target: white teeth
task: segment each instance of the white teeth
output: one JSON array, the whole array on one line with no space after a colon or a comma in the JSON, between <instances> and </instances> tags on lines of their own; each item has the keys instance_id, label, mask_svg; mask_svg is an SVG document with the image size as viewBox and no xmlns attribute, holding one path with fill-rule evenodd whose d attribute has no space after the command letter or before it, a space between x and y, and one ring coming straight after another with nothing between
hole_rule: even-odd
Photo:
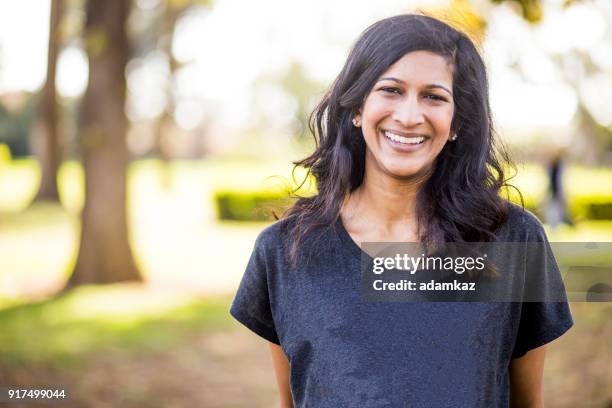
<instances>
[{"instance_id":1,"label":"white teeth","mask_svg":"<svg viewBox=\"0 0 612 408\"><path fill-rule=\"evenodd\" d=\"M388 131L385 131L384 133L386 137L396 142L407 144L418 144L424 141L425 138L421 136L419 137L405 137L392 133Z\"/></svg>"}]
</instances>

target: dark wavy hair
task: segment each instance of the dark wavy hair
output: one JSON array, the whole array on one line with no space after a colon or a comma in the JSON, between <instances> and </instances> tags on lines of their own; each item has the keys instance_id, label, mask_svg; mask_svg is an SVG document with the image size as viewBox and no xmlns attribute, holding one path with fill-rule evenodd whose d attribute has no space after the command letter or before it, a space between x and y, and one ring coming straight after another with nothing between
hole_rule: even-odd
<instances>
[{"instance_id":1,"label":"dark wavy hair","mask_svg":"<svg viewBox=\"0 0 612 408\"><path fill-rule=\"evenodd\" d=\"M317 194L310 197L300 197L280 218L292 221L286 223L291 239L290 257L294 262L299 254L301 245L309 234L320 228L333 228L338 219L344 199L361 184L364 178L366 145L360 129L353 126L351 121L379 77L394 63L409 52L423 50L432 52L445 58L453 69L453 91L455 107L451 128L459 137L456 142L446 144L435 160L433 171L417 195L416 209L421 242L427 245L446 242L489 242L495 240L495 231L506 221L509 211L508 201L499 196L500 189L508 183L504 173L504 165L513 165L503 144L497 139L490 112L486 69L482 59L471 40L463 33L439 20L424 14L403 14L384 19L375 23L364 31L353 46L342 70L309 118L309 127L315 139L316 149L311 155L292 164L308 169L307 179L311 174L316 180Z\"/></svg>"}]
</instances>

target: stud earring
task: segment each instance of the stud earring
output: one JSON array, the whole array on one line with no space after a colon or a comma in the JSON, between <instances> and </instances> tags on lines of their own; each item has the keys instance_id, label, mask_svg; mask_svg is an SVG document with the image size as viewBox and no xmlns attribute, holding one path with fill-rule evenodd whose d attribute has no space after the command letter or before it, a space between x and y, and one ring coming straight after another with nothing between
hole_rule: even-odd
<instances>
[{"instance_id":1,"label":"stud earring","mask_svg":"<svg viewBox=\"0 0 612 408\"><path fill-rule=\"evenodd\" d=\"M352 121L352 122L355 127L359 127L360 125L360 123L357 118L353 118Z\"/></svg>"},{"instance_id":2,"label":"stud earring","mask_svg":"<svg viewBox=\"0 0 612 408\"><path fill-rule=\"evenodd\" d=\"M448 139L451 141L455 141L458 137L459 136L455 133L454 132L453 136L452 136Z\"/></svg>"}]
</instances>

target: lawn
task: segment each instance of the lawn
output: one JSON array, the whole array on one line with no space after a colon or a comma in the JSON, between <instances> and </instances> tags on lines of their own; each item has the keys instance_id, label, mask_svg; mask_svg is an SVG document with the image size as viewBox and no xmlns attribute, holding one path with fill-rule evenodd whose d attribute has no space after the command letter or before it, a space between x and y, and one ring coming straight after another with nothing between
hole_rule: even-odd
<instances>
[{"instance_id":1,"label":"lawn","mask_svg":"<svg viewBox=\"0 0 612 408\"><path fill-rule=\"evenodd\" d=\"M231 296L241 278L254 241L265 223L217 222L211 199L212 193L218 187L250 188L279 182L265 177L275 173L289 178L291 167L282 163L235 162L176 162L167 167L156 161L143 161L132 164L129 171L129 204L131 243L146 284L120 284L103 287L87 286L52 299L48 296L62 287L75 260L79 226L78 211L82 204L82 174L77 163L65 163L59 176L63 205L39 204L28 207L37 182L37 168L34 162L26 160L0 166L0 356L0 383L27 386L57 384L71 389L72 399L62 406L183 407L266 407L278 405L266 343L232 321L227 312ZM611 400L612 314L611 303L571 303L576 326L549 348L545 376L545 393L548 407L602 407ZM586 242L612 242L612 221L583 221L575 227L546 228L551 241ZM533 168L516 179L534 194L541 190L542 174ZM588 188L596 188L591 179Z\"/></svg>"}]
</instances>

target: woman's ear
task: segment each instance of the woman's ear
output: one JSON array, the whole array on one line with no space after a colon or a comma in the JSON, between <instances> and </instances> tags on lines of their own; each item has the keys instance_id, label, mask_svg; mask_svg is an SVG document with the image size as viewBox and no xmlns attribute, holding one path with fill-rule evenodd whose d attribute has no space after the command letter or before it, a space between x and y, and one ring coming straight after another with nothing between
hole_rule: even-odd
<instances>
[{"instance_id":1,"label":"woman's ear","mask_svg":"<svg viewBox=\"0 0 612 408\"><path fill-rule=\"evenodd\" d=\"M353 125L356 127L360 127L361 125L361 114L359 110L354 116L352 120Z\"/></svg>"}]
</instances>

